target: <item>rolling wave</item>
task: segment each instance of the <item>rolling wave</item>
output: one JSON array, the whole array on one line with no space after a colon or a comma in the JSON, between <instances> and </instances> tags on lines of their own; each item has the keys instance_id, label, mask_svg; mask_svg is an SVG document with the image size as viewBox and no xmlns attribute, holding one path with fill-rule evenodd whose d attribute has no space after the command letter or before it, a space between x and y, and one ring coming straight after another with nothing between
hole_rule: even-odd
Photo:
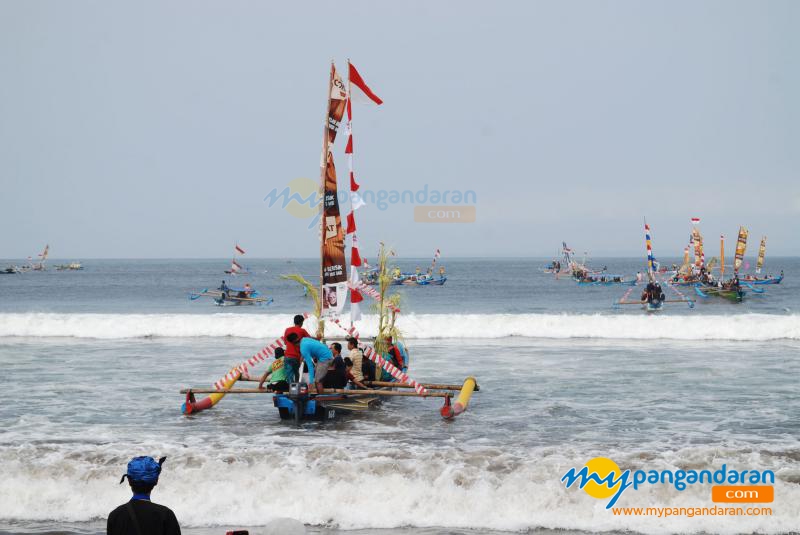
<instances>
[{"instance_id":1,"label":"rolling wave","mask_svg":"<svg viewBox=\"0 0 800 535\"><path fill-rule=\"evenodd\" d=\"M751 341L800 340L800 314L774 315L767 314L656 316L553 314L410 314L401 316L399 325L408 339L497 339L511 337L566 339L574 338L648 340L654 339ZM0 337L62 337L108 339L119 339L153 337L178 338L217 337L236 337L256 339L274 338L282 334L285 327L291 324L292 316L285 314L256 315L227 313L207 315L183 314L70 314L48 313L0 313ZM363 336L375 336L376 316L367 316L357 326ZM333 337L345 332L330 325L326 332ZM308 320L307 327L314 329L314 320Z\"/></svg>"}]
</instances>

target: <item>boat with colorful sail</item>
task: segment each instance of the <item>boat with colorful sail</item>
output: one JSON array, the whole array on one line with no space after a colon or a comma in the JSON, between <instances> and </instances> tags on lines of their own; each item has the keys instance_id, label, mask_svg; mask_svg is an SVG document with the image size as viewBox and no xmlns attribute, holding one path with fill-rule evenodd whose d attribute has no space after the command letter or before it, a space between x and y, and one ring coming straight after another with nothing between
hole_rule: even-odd
<instances>
[{"instance_id":1,"label":"boat with colorful sail","mask_svg":"<svg viewBox=\"0 0 800 535\"><path fill-rule=\"evenodd\" d=\"M694 287L695 293L703 299L713 296L720 297L732 302L740 302L746 297L739 278L739 272L742 265L747 243L748 231L745 227L741 226L738 234L733 267L734 271L732 278L724 281L725 265L725 257L724 236L720 236L720 272L719 279L715 281L710 271L703 266L700 273L700 281Z\"/></svg>"},{"instance_id":2,"label":"boat with colorful sail","mask_svg":"<svg viewBox=\"0 0 800 535\"><path fill-rule=\"evenodd\" d=\"M668 299L658 278L658 263L653 253L652 245L651 230L645 219L644 223L647 260L647 283L638 301L628 298L635 288L630 288L615 305L639 305L649 312L655 312L661 310L665 303L682 303L687 304L690 308L694 308L694 301L689 299L676 289L672 288L677 297L673 299Z\"/></svg>"},{"instance_id":3,"label":"boat with colorful sail","mask_svg":"<svg viewBox=\"0 0 800 535\"><path fill-rule=\"evenodd\" d=\"M363 203L358 194L359 187L352 168L352 96L356 88L377 104L382 102L368 87L353 66L348 64L348 85L343 82L332 63L328 89L328 103L323 135L320 181L321 200L320 205L320 282L318 287L297 274L283 276L303 285L316 304L314 312L297 316L295 325L312 316L316 318L316 339L325 340L327 325L358 343L359 335L354 323L361 319L360 305L365 295L375 299L378 305L377 335L373 345L359 344L363 351L363 359L375 364L376 376L364 378L365 389L353 390L325 388L316 392L303 377L304 364L300 365L299 382L293 377L287 391L258 388L235 388L237 381L254 381L249 372L295 340L292 336L278 338L217 381L214 389L183 389L186 399L181 410L187 415L213 407L227 394L260 393L270 395L281 419L292 420L299 423L305 420L325 420L344 414L366 410L388 397L442 397L446 403L441 412L443 418L452 418L465 410L473 392L479 390L474 378L469 378L461 385L423 384L408 376L408 350L398 348L394 355L403 354L402 360L389 358L395 346L393 341L402 338L396 322L399 311L397 296L388 295L391 279L387 253L382 244L374 276L377 283L377 290L361 281L358 268L362 266L356 235L355 212ZM345 150L350 164L350 212L347 217L347 231L343 230L338 199L338 187L332 149L345 109L347 113L347 145ZM350 327L345 327L339 317L349 293L350 299ZM345 236L351 236L350 275L348 279L345 261ZM209 397L199 400L194 395L201 393L211 393ZM450 404L457 391L459 399Z\"/></svg>"}]
</instances>

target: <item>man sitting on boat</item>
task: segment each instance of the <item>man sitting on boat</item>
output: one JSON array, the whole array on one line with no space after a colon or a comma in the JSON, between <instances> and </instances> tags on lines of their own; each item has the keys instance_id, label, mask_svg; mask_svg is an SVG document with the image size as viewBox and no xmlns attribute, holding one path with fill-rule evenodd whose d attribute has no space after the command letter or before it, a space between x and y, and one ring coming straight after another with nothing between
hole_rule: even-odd
<instances>
[{"instance_id":1,"label":"man sitting on boat","mask_svg":"<svg viewBox=\"0 0 800 535\"><path fill-rule=\"evenodd\" d=\"M349 337L346 341L349 352L348 357L352 363L353 367L352 373L357 381L364 381L363 364L363 354L358 345L358 340L353 337Z\"/></svg>"},{"instance_id":2,"label":"man sitting on boat","mask_svg":"<svg viewBox=\"0 0 800 535\"><path fill-rule=\"evenodd\" d=\"M333 359L329 367L329 369L322 382L324 388L343 389L347 384L348 380L346 374L346 366L341 354L342 345L334 341L329 347L333 355Z\"/></svg>"},{"instance_id":3,"label":"man sitting on boat","mask_svg":"<svg viewBox=\"0 0 800 535\"><path fill-rule=\"evenodd\" d=\"M302 327L305 319L303 315L298 314L293 317L293 325L285 330L284 335L284 339L288 342L285 350L285 365L287 369L288 382L295 382L299 381L299 372L301 355L299 344L301 339L312 336ZM289 336L294 333L297 337L297 343L289 342Z\"/></svg>"},{"instance_id":4,"label":"man sitting on boat","mask_svg":"<svg viewBox=\"0 0 800 535\"><path fill-rule=\"evenodd\" d=\"M270 382L268 384L269 390L276 392L285 392L289 390L288 373L286 362L285 353L283 348L277 348L275 351L275 360L270 367L262 376L258 385L259 390L268 378Z\"/></svg>"},{"instance_id":5,"label":"man sitting on boat","mask_svg":"<svg viewBox=\"0 0 800 535\"><path fill-rule=\"evenodd\" d=\"M405 370L405 363L401 352L397 345L394 344L391 336L387 336L385 340L387 345L387 351L384 357L390 361L398 370ZM381 379L385 381L394 381L395 379L384 369Z\"/></svg>"},{"instance_id":6,"label":"man sitting on boat","mask_svg":"<svg viewBox=\"0 0 800 535\"><path fill-rule=\"evenodd\" d=\"M357 371L352 360L348 357L344 358L345 368L345 376L348 382L360 389L367 389L367 387L362 383L360 379L356 378L355 373ZM348 383L347 388L352 388Z\"/></svg>"}]
</instances>

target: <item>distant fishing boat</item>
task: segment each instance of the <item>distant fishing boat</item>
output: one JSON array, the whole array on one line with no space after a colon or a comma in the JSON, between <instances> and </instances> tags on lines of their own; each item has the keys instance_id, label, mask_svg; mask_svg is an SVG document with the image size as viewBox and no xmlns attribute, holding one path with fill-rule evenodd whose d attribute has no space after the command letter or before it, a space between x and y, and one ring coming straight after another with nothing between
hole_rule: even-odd
<instances>
[{"instance_id":1,"label":"distant fishing boat","mask_svg":"<svg viewBox=\"0 0 800 535\"><path fill-rule=\"evenodd\" d=\"M70 262L72 263L56 265L55 268L58 271L72 271L83 270L84 268L80 262Z\"/></svg>"},{"instance_id":2,"label":"distant fishing boat","mask_svg":"<svg viewBox=\"0 0 800 535\"><path fill-rule=\"evenodd\" d=\"M695 284L694 289L697 296L705 299L711 296L719 297L735 303L743 302L746 292L742 289L739 277L739 271L742 265L747 243L748 230L740 225L735 252L733 277L725 282L724 277L725 270L724 243L724 236L720 236L720 273L719 280L715 281L711 278L710 271L702 267L699 276L700 282ZM758 293L763 293L763 290L759 291L754 289Z\"/></svg>"},{"instance_id":3,"label":"distant fishing boat","mask_svg":"<svg viewBox=\"0 0 800 535\"><path fill-rule=\"evenodd\" d=\"M190 300L194 301L202 297L210 297L217 306L224 306L260 305L265 306L273 303L273 298L260 295L259 291L255 290L248 284L242 287L229 287L224 280L218 289L204 289L199 292L193 293L189 296Z\"/></svg>"},{"instance_id":4,"label":"distant fishing boat","mask_svg":"<svg viewBox=\"0 0 800 535\"><path fill-rule=\"evenodd\" d=\"M224 271L225 274L229 274L234 276L239 275L249 275L251 274L248 268L243 267L242 265L237 262L237 254L241 255L245 255L245 250L236 243L235 243L233 256L230 269Z\"/></svg>"},{"instance_id":5,"label":"distant fishing boat","mask_svg":"<svg viewBox=\"0 0 800 535\"><path fill-rule=\"evenodd\" d=\"M45 271L46 267L45 263L48 257L49 253L49 244L47 244L44 249L43 252L38 255L39 259L39 262L33 264L28 268L33 271Z\"/></svg>"},{"instance_id":6,"label":"distant fishing boat","mask_svg":"<svg viewBox=\"0 0 800 535\"><path fill-rule=\"evenodd\" d=\"M655 312L661 310L665 303L686 303L690 308L694 308L694 301L688 299L679 292L673 288L673 291L678 294L678 298L674 299L667 299L663 289L657 278L658 269L657 268L658 264L653 253L652 245L651 230L645 219L644 223L647 263L647 270L648 282L639 300L630 300L629 297L634 288L630 288L624 295L615 305L640 305L648 312Z\"/></svg>"}]
</instances>

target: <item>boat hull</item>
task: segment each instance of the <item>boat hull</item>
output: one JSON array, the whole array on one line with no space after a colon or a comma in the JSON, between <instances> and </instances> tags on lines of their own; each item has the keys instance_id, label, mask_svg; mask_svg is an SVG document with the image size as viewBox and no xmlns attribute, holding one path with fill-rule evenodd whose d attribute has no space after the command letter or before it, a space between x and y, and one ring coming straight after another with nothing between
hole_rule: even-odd
<instances>
[{"instance_id":1,"label":"boat hull","mask_svg":"<svg viewBox=\"0 0 800 535\"><path fill-rule=\"evenodd\" d=\"M273 398L273 404L278 410L281 420L291 420L296 422L307 421L322 421L333 420L340 416L366 410L379 404L381 399L377 396L359 397L351 397L346 394L337 394L311 395L303 397L296 397L285 394L275 394Z\"/></svg>"}]
</instances>

